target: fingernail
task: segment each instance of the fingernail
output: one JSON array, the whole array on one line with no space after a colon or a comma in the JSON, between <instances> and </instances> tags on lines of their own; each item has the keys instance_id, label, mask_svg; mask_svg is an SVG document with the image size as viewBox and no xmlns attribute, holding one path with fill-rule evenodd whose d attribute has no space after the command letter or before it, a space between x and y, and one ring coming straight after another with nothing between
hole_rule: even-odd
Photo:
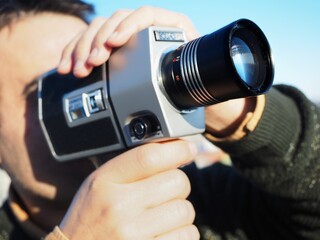
<instances>
[{"instance_id":1,"label":"fingernail","mask_svg":"<svg viewBox=\"0 0 320 240\"><path fill-rule=\"evenodd\" d=\"M69 62L69 60L67 59L62 59L59 64L59 68L64 68L68 66Z\"/></svg>"},{"instance_id":2,"label":"fingernail","mask_svg":"<svg viewBox=\"0 0 320 240\"><path fill-rule=\"evenodd\" d=\"M84 69L84 61L80 60L78 60L75 65L74 67L74 71L77 71L82 69L83 67Z\"/></svg>"},{"instance_id":3,"label":"fingernail","mask_svg":"<svg viewBox=\"0 0 320 240\"><path fill-rule=\"evenodd\" d=\"M120 34L116 31L112 33L108 39L109 40L115 40L118 36Z\"/></svg>"},{"instance_id":4,"label":"fingernail","mask_svg":"<svg viewBox=\"0 0 320 240\"><path fill-rule=\"evenodd\" d=\"M89 58L94 58L98 57L99 53L99 49L98 48L94 48L91 52L89 56Z\"/></svg>"}]
</instances>

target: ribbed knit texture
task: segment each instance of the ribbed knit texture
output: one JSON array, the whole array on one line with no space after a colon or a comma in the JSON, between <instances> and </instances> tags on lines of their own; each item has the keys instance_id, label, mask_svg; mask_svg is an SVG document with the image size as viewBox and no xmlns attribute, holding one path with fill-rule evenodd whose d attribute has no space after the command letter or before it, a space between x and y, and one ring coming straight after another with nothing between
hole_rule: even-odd
<instances>
[{"instance_id":1,"label":"ribbed knit texture","mask_svg":"<svg viewBox=\"0 0 320 240\"><path fill-rule=\"evenodd\" d=\"M278 86L267 94L265 111L255 131L251 133L241 140L236 142L220 142L214 143L230 154L233 161L234 167L225 166L217 164L197 172L192 165L185 169L192 183L192 191L190 199L194 204L197 214L196 221L202 232L202 239L248 239L252 240L277 239L286 240L305 239L320 240L320 234L320 113L318 108L296 89L288 86Z\"/></svg>"}]
</instances>

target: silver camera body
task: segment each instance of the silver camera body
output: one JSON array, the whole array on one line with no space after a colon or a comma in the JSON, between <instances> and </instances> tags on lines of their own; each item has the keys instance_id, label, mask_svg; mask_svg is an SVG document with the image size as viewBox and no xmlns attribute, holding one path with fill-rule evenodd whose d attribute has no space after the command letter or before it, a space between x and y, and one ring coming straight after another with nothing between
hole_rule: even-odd
<instances>
[{"instance_id":1,"label":"silver camera body","mask_svg":"<svg viewBox=\"0 0 320 240\"><path fill-rule=\"evenodd\" d=\"M239 19L214 32L187 42L182 30L178 29L159 27L151 27L136 34L121 48L114 50L109 60L101 66L93 69L92 73L84 79L77 79L71 74L63 76L54 71L49 72L39 79L39 119L53 156L58 160L63 161L109 153L116 153L141 144L196 134L203 132L205 128L204 107L233 99L254 96L266 93L272 85L274 74L273 60L269 43L261 29L253 22L247 19Z\"/></svg>"},{"instance_id":2,"label":"silver camera body","mask_svg":"<svg viewBox=\"0 0 320 240\"><path fill-rule=\"evenodd\" d=\"M53 71L48 73L39 79L39 118L46 138L53 156L60 161L64 161L124 150L145 143L196 134L203 132L205 127L204 112L203 106L186 111L178 110L167 96L163 88L161 76L161 64L163 56L169 51L177 48L186 42L184 32L179 29L156 27L150 27L133 36L124 46L114 51L108 61L100 67L96 68L86 79L74 79L71 75L68 80Z\"/></svg>"}]
</instances>

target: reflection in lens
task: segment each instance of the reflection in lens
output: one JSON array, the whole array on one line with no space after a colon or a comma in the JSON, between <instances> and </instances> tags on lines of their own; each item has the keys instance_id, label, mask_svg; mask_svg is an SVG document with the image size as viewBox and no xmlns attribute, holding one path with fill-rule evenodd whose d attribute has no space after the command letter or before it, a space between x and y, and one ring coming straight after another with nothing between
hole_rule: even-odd
<instances>
[{"instance_id":1,"label":"reflection in lens","mask_svg":"<svg viewBox=\"0 0 320 240\"><path fill-rule=\"evenodd\" d=\"M255 61L252 53L250 49L246 43L241 39L237 37L233 37L231 41L231 55L233 62L238 74L245 83L251 87L256 87L255 66Z\"/></svg>"}]
</instances>

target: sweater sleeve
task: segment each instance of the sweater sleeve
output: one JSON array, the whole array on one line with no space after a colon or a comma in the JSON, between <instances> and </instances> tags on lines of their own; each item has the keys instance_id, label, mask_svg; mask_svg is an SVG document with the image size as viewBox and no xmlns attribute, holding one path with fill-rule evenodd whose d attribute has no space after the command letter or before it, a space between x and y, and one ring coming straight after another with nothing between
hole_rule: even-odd
<instances>
[{"instance_id":1,"label":"sweater sleeve","mask_svg":"<svg viewBox=\"0 0 320 240\"><path fill-rule=\"evenodd\" d=\"M319 179L320 173L320 114L319 109L300 92L294 88L286 86L277 86L277 88L270 91L266 98L266 104L264 113L255 131L239 141L235 142L229 142L215 143L220 147L230 154L234 165L240 173L242 175L247 178L261 189L275 195L296 200L319 200L320 194L320 183Z\"/></svg>"},{"instance_id":2,"label":"sweater sleeve","mask_svg":"<svg viewBox=\"0 0 320 240\"><path fill-rule=\"evenodd\" d=\"M319 239L320 233L320 126L320 113L318 108L299 91L292 87L280 85L273 88L266 96L266 103L264 112L255 130L243 138L237 141L213 142L229 154L233 163L233 167L215 166L199 171L188 169L186 171L191 180L193 189L190 198L194 204L198 215L197 220L201 224L208 225L221 237L231 234L239 239Z\"/></svg>"}]
</instances>

